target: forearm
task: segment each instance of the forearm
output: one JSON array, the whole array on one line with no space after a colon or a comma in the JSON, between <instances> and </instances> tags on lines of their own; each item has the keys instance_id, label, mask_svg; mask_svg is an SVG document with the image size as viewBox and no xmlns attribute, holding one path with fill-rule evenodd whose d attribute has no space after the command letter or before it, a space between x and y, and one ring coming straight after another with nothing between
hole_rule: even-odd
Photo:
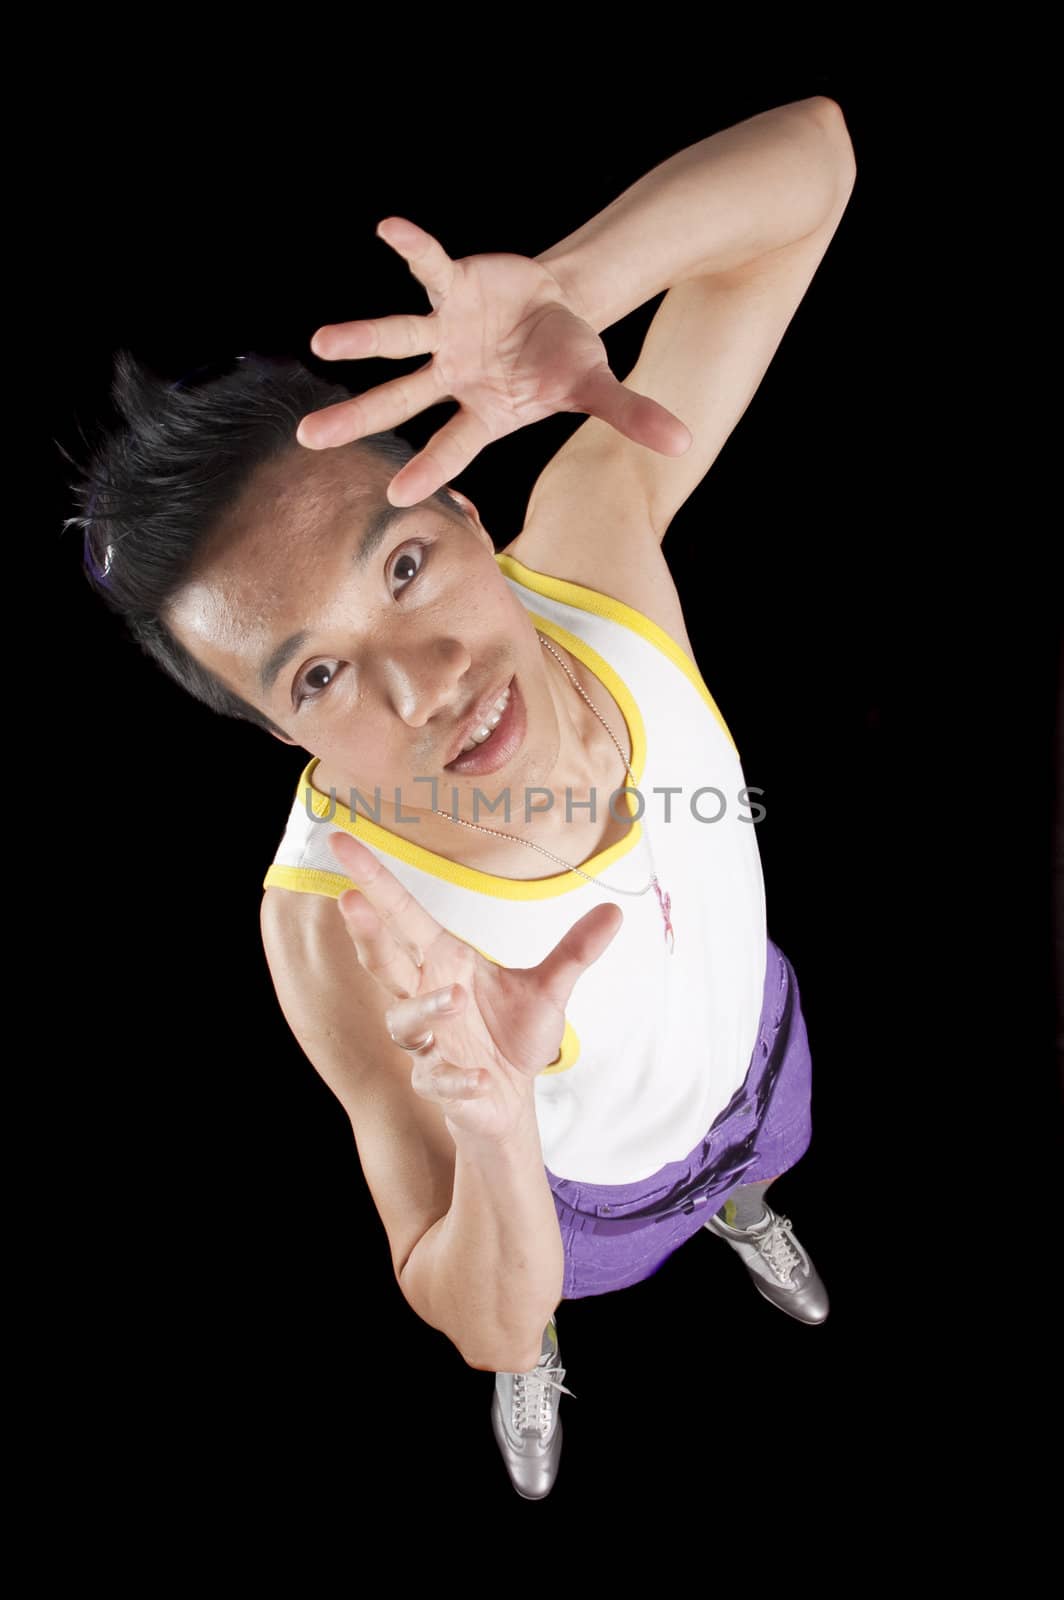
<instances>
[{"instance_id":1,"label":"forearm","mask_svg":"<svg viewBox=\"0 0 1064 1600\"><path fill-rule=\"evenodd\" d=\"M765 111L688 147L647 173L586 224L535 258L555 274L578 313L599 333L659 293L688 279L730 271L812 232L832 209L842 179L852 174L854 157L842 114L832 100L817 96Z\"/></svg>"},{"instance_id":2,"label":"forearm","mask_svg":"<svg viewBox=\"0 0 1064 1600\"><path fill-rule=\"evenodd\" d=\"M445 1333L471 1365L497 1371L528 1371L537 1363L543 1329L562 1296L564 1254L559 1226L543 1158L530 1081L525 1119L505 1147L461 1133L455 1134L456 1160L451 1209L419 1240L404 1269L401 1281L404 1294L423 1320Z\"/></svg>"}]
</instances>

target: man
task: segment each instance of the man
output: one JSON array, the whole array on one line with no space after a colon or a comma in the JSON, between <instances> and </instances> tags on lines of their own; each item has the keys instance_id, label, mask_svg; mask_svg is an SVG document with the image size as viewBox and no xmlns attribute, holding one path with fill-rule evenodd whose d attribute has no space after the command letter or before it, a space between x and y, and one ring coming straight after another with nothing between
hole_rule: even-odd
<instances>
[{"instance_id":1,"label":"man","mask_svg":"<svg viewBox=\"0 0 1064 1600\"><path fill-rule=\"evenodd\" d=\"M534 260L502 253L451 261L438 241L404 218L387 218L378 231L424 285L434 311L322 328L311 345L322 359L431 356L422 369L352 399L297 366L258 363L212 383L163 393L123 354L116 393L130 430L96 465L86 540L91 581L161 666L214 709L248 719L310 755L264 888L262 938L281 1007L300 1045L347 1110L403 1295L473 1366L496 1373L492 1426L513 1485L527 1499L549 1493L560 1463L558 1302L642 1281L703 1224L738 1250L763 1296L807 1324L827 1316L827 1292L789 1223L764 1202L767 1186L809 1147L809 1052L793 969L767 934L759 857L738 750L697 667L661 544L673 516L703 478L752 397L835 232L853 187L855 164L840 108L821 96L776 108L704 140L654 169L577 232ZM472 501L450 483L487 443L558 410L590 416L539 475L520 535L499 554ZM611 374L598 333L666 289L637 364L623 385ZM389 430L444 397L461 408L416 456Z\"/></svg>"}]
</instances>

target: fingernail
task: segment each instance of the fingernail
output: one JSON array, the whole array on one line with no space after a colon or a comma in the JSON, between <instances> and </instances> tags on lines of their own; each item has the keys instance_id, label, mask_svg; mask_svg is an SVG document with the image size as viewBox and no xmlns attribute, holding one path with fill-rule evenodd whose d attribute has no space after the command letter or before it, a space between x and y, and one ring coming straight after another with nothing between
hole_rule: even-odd
<instances>
[{"instance_id":1,"label":"fingernail","mask_svg":"<svg viewBox=\"0 0 1064 1600\"><path fill-rule=\"evenodd\" d=\"M451 1005L453 1001L453 989L447 989L436 995L433 1000L433 1009L438 1010L445 1009Z\"/></svg>"}]
</instances>

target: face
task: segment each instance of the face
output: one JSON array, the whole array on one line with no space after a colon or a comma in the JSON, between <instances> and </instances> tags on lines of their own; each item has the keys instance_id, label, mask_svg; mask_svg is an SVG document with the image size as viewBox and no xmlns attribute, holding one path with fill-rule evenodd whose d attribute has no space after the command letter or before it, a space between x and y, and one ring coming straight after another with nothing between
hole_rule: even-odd
<instances>
[{"instance_id":1,"label":"face","mask_svg":"<svg viewBox=\"0 0 1064 1600\"><path fill-rule=\"evenodd\" d=\"M304 450L262 468L167 614L169 628L196 658L320 762L344 803L352 786L372 804L378 788L386 809L399 788L403 810L422 812L449 805L453 788L490 794L544 783L555 767L563 737L556 698L533 623L497 568L492 541L472 503L456 490L453 515L435 500L421 501L384 530L373 526L389 508L384 489L397 468L351 447L318 452ZM509 684L510 706L481 754L450 767L470 714Z\"/></svg>"}]
</instances>

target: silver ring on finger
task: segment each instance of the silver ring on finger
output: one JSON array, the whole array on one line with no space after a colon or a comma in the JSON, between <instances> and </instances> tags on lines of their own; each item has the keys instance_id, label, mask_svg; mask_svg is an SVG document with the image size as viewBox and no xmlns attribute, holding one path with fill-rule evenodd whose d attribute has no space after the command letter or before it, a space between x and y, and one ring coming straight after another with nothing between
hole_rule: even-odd
<instances>
[{"instance_id":1,"label":"silver ring on finger","mask_svg":"<svg viewBox=\"0 0 1064 1600\"><path fill-rule=\"evenodd\" d=\"M414 1054L425 1053L432 1048L435 1042L434 1034L431 1030L423 1040L412 1045L405 1044L400 1040L389 1030L390 1036L395 1044L409 1053Z\"/></svg>"}]
</instances>

